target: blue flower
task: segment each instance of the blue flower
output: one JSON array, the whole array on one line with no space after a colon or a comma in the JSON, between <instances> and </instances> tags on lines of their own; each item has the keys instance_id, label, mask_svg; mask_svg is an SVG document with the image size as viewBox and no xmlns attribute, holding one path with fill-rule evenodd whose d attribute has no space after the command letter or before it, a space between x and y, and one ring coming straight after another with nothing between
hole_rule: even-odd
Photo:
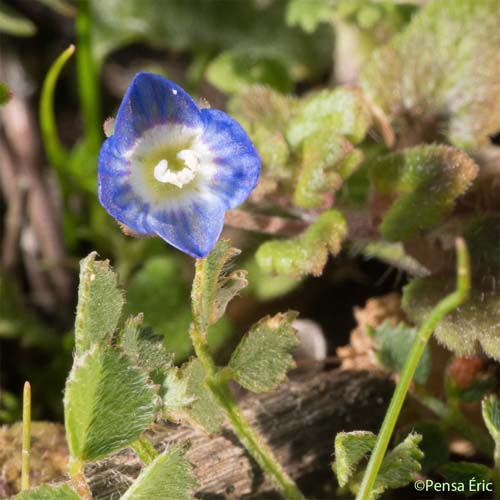
<instances>
[{"instance_id":1,"label":"blue flower","mask_svg":"<svg viewBox=\"0 0 500 500\"><path fill-rule=\"evenodd\" d=\"M145 235L156 234L178 249L196 258L205 257L214 246L223 228L225 211L242 203L249 195L257 183L260 171L260 158L246 133L236 121L221 111L209 109L200 109L193 100L182 88L158 75L141 72L135 76L126 93L117 113L113 135L104 142L99 155L98 168L98 189L100 202L110 215L136 232Z\"/></svg>"}]
</instances>

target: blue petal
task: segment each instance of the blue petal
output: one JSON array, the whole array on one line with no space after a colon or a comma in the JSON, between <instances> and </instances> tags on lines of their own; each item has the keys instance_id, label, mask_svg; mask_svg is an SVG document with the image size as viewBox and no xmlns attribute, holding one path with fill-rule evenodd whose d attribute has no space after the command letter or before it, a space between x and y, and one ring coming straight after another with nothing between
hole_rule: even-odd
<instances>
[{"instance_id":1,"label":"blue petal","mask_svg":"<svg viewBox=\"0 0 500 500\"><path fill-rule=\"evenodd\" d=\"M260 172L261 160L249 137L239 123L221 111L209 109L202 109L201 114L204 124L204 130L201 140L209 149L217 170L208 187L224 201L226 209L233 208L243 203L257 184Z\"/></svg>"},{"instance_id":2,"label":"blue petal","mask_svg":"<svg viewBox=\"0 0 500 500\"><path fill-rule=\"evenodd\" d=\"M224 224L224 208L221 200L211 196L211 199L197 198L181 207L159 210L150 214L149 225L153 231L167 242L181 251L195 258L202 258L207 256L216 244Z\"/></svg>"},{"instance_id":3,"label":"blue petal","mask_svg":"<svg viewBox=\"0 0 500 500\"><path fill-rule=\"evenodd\" d=\"M98 165L98 196L100 202L110 215L136 232L143 234L150 234L152 231L148 228L147 218L149 211L149 204L143 202L133 191L129 183L129 162L120 155L116 147L114 137L105 140L99 154Z\"/></svg>"},{"instance_id":4,"label":"blue petal","mask_svg":"<svg viewBox=\"0 0 500 500\"><path fill-rule=\"evenodd\" d=\"M158 75L143 72L136 75L128 88L119 108L116 118L114 135L119 150L124 153L130 149L141 135L147 130L161 124L173 123L195 128L202 125L200 111L194 101L183 89L172 82Z\"/></svg>"}]
</instances>

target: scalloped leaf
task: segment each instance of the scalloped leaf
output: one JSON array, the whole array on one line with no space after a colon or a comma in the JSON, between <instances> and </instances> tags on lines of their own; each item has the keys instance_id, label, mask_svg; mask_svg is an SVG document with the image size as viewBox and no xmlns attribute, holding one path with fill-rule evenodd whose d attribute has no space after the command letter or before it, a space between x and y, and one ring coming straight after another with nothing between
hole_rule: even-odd
<instances>
[{"instance_id":1,"label":"scalloped leaf","mask_svg":"<svg viewBox=\"0 0 500 500\"><path fill-rule=\"evenodd\" d=\"M390 41L387 45L373 53L362 74L362 84L368 96L392 118L396 129L413 136L417 135L418 139L436 140L443 129L449 141L458 147L469 148L488 142L488 136L493 135L500 129L500 66L497 61L500 50L500 31L497 26L500 15L500 3L496 0L434 0L427 3L414 17L406 29Z\"/></svg>"},{"instance_id":2,"label":"scalloped leaf","mask_svg":"<svg viewBox=\"0 0 500 500\"><path fill-rule=\"evenodd\" d=\"M68 444L72 458L87 461L98 460L134 442L154 420L157 404L157 394L142 371L134 367L129 359L115 350L101 349L96 346L75 360L66 384L64 401L65 415L65 424Z\"/></svg>"},{"instance_id":3,"label":"scalloped leaf","mask_svg":"<svg viewBox=\"0 0 500 500\"><path fill-rule=\"evenodd\" d=\"M475 283L472 289L468 301L449 314L438 324L434 333L437 339L448 348L457 354L463 356L469 356L481 353L481 350L493 359L500 360L500 317L498 313L500 306L500 294L494 287L490 288L492 281L496 283L496 279L493 275L491 280L486 279L483 285ZM402 305L405 312L412 321L417 323L421 322L438 302L455 288L455 276L434 276L416 279L404 288Z\"/></svg>"},{"instance_id":4,"label":"scalloped leaf","mask_svg":"<svg viewBox=\"0 0 500 500\"><path fill-rule=\"evenodd\" d=\"M80 262L80 272L77 309L75 321L75 347L77 356L88 349L95 343L110 343L113 334L118 324L124 303L124 297L122 292L118 287L117 277L111 268L108 260L102 261L96 260L97 253L93 252Z\"/></svg>"},{"instance_id":5,"label":"scalloped leaf","mask_svg":"<svg viewBox=\"0 0 500 500\"><path fill-rule=\"evenodd\" d=\"M354 145L361 142L364 138L371 123L371 112L362 92L354 88L340 86L332 90L326 89L311 95L301 100L296 112L288 124L286 136L293 149L299 146L305 138L322 131L345 135Z\"/></svg>"},{"instance_id":6,"label":"scalloped leaf","mask_svg":"<svg viewBox=\"0 0 500 500\"><path fill-rule=\"evenodd\" d=\"M150 464L142 470L139 476L121 498L121 500L194 500L190 492L196 485L196 481L193 475L191 464L185 458L181 449L176 446L171 446L161 454Z\"/></svg>"},{"instance_id":7,"label":"scalloped leaf","mask_svg":"<svg viewBox=\"0 0 500 500\"><path fill-rule=\"evenodd\" d=\"M468 497L478 493L478 484L484 481L486 483L491 483L492 479L492 471L484 465L470 462L450 462L439 469L441 473L449 483L453 483L459 486L461 492Z\"/></svg>"},{"instance_id":8,"label":"scalloped leaf","mask_svg":"<svg viewBox=\"0 0 500 500\"><path fill-rule=\"evenodd\" d=\"M230 240L219 240L212 252L204 259L197 259L196 264L196 272L191 293L193 313L196 321L203 325L202 331L205 331L207 327L216 323L223 315L229 302L247 285L246 271L242 270L231 271L231 260L241 253L238 249L231 247Z\"/></svg>"},{"instance_id":9,"label":"scalloped leaf","mask_svg":"<svg viewBox=\"0 0 500 500\"><path fill-rule=\"evenodd\" d=\"M477 174L478 168L475 162L465 153L452 147L441 145L425 145L393 153L374 161L370 168L370 174L374 187L382 196L397 197L384 215L379 229L386 240L394 241L411 239L418 231L430 228L441 222L453 209L456 198L465 192Z\"/></svg>"},{"instance_id":10,"label":"scalloped leaf","mask_svg":"<svg viewBox=\"0 0 500 500\"><path fill-rule=\"evenodd\" d=\"M371 451L375 445L377 437L372 432L366 431L354 431L350 432L339 432L335 438L335 461L332 465L335 471L340 486L345 487L355 473L360 463Z\"/></svg>"},{"instance_id":11,"label":"scalloped leaf","mask_svg":"<svg viewBox=\"0 0 500 500\"><path fill-rule=\"evenodd\" d=\"M327 261L329 254L335 255L340 251L342 242L347 234L347 223L339 211L329 210L322 213L313 224L298 237L286 240L274 240L268 241L261 245L257 251L256 259L263 271L299 277L307 274L320 275Z\"/></svg>"},{"instance_id":12,"label":"scalloped leaf","mask_svg":"<svg viewBox=\"0 0 500 500\"><path fill-rule=\"evenodd\" d=\"M255 324L243 338L233 353L229 362L228 367L232 376L242 387L254 392L265 392L273 389L286 379L287 371L295 366L292 355L293 351L299 344L292 322L296 319L298 313L288 312L265 317Z\"/></svg>"}]
</instances>

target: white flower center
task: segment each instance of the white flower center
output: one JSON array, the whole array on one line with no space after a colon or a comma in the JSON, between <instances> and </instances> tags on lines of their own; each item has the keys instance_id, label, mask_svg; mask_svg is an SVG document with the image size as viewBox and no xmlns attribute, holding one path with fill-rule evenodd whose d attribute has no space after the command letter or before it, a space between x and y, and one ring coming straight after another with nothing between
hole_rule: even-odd
<instances>
[{"instance_id":1,"label":"white flower center","mask_svg":"<svg viewBox=\"0 0 500 500\"><path fill-rule=\"evenodd\" d=\"M162 183L166 183L174 185L180 188L189 183L195 178L195 174L199 169L200 163L198 155L195 151L188 149L184 149L177 153L176 157L184 163L185 167L179 170L173 170L169 168L169 162L165 159L160 160L154 168L153 174L156 180Z\"/></svg>"}]
</instances>

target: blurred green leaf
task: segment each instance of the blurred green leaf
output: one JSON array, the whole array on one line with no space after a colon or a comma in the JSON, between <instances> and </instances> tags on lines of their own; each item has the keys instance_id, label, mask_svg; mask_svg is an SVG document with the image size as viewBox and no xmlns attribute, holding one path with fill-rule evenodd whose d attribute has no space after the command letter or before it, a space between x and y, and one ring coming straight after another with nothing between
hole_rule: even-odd
<instances>
[{"instance_id":1,"label":"blurred green leaf","mask_svg":"<svg viewBox=\"0 0 500 500\"><path fill-rule=\"evenodd\" d=\"M488 137L495 134L500 128L500 66L497 60L497 55L500 49L500 31L498 27L500 5L497 0L472 1L468 0L434 0L429 2L415 15L407 28L371 56L362 74L362 85L369 97L393 119L396 130L417 140L438 140L443 131L450 142L460 147L469 148L488 142Z\"/></svg>"},{"instance_id":2,"label":"blurred green leaf","mask_svg":"<svg viewBox=\"0 0 500 500\"><path fill-rule=\"evenodd\" d=\"M292 352L299 344L295 330L292 325L293 320L297 318L297 313L289 312L284 314L280 313L272 317L267 316L254 325L241 341L233 353L229 362L228 367L233 378L243 387L254 392L264 392L272 390L286 378L287 371L295 366L292 356Z\"/></svg>"},{"instance_id":3,"label":"blurred green leaf","mask_svg":"<svg viewBox=\"0 0 500 500\"><path fill-rule=\"evenodd\" d=\"M231 270L232 266L231 262L241 251L231 247L230 240L219 240L212 252L204 259L197 259L196 264L196 272L191 293L193 314L196 321L203 325L202 331L205 331L207 327L216 323L224 314L228 303L247 285L246 270Z\"/></svg>"},{"instance_id":4,"label":"blurred green leaf","mask_svg":"<svg viewBox=\"0 0 500 500\"><path fill-rule=\"evenodd\" d=\"M228 50L223 52L213 60L208 66L206 73L207 80L221 91L229 94L243 91L247 87L255 83L265 84L281 92L287 92L291 91L293 83L288 73L287 69L280 60L257 56L253 58L252 54L245 51L233 50Z\"/></svg>"},{"instance_id":5,"label":"blurred green leaf","mask_svg":"<svg viewBox=\"0 0 500 500\"><path fill-rule=\"evenodd\" d=\"M329 254L337 255L341 248L341 244L347 233L347 226L342 214L334 210L329 210L322 213L313 224L298 237L286 240L274 240L268 241L261 245L257 251L256 258L259 265L265 272L269 272L299 277L306 274L320 275L326 263Z\"/></svg>"},{"instance_id":6,"label":"blurred green leaf","mask_svg":"<svg viewBox=\"0 0 500 500\"><path fill-rule=\"evenodd\" d=\"M48 485L41 485L43 486L24 491L15 496L15 500L81 500L81 497L72 489L67 485L54 486Z\"/></svg>"},{"instance_id":7,"label":"blurred green leaf","mask_svg":"<svg viewBox=\"0 0 500 500\"><path fill-rule=\"evenodd\" d=\"M321 131L345 135L352 143L356 144L362 141L371 123L371 113L367 103L359 90L347 87L338 87L332 90L326 89L315 93L302 100L294 115L288 125L286 136L291 146L295 148L306 138Z\"/></svg>"},{"instance_id":8,"label":"blurred green leaf","mask_svg":"<svg viewBox=\"0 0 500 500\"><path fill-rule=\"evenodd\" d=\"M444 318L437 326L435 332L436 338L448 348L457 354L463 356L468 356L483 352L494 359L500 360L500 333L498 311L500 307L500 295L494 288L490 288L491 284L486 279L486 283L474 283L468 301ZM417 323L421 322L440 299L452 292L455 286L455 277L446 275L414 279L403 291L403 309L411 320Z\"/></svg>"},{"instance_id":9,"label":"blurred green leaf","mask_svg":"<svg viewBox=\"0 0 500 500\"><path fill-rule=\"evenodd\" d=\"M11 92L9 88L5 83L0 81L0 106L6 104L9 100L11 97Z\"/></svg>"},{"instance_id":10,"label":"blurred green leaf","mask_svg":"<svg viewBox=\"0 0 500 500\"><path fill-rule=\"evenodd\" d=\"M399 444L395 447L385 456L376 479L373 491L375 496L381 495L385 491L389 489L396 489L405 486L414 479L413 475L421 470L420 462L423 457L423 452L418 448L422 438L419 434L411 433Z\"/></svg>"},{"instance_id":11,"label":"blurred green leaf","mask_svg":"<svg viewBox=\"0 0 500 500\"><path fill-rule=\"evenodd\" d=\"M222 421L222 416L221 411L214 398L210 390L205 386L205 372L202 364L199 360L195 358L184 364L180 370L175 370L170 373L165 383L166 387L166 395L164 399L164 409L168 417L175 421L184 418L194 424L198 424L207 432L211 434L218 434Z\"/></svg>"},{"instance_id":12,"label":"blurred green leaf","mask_svg":"<svg viewBox=\"0 0 500 500\"><path fill-rule=\"evenodd\" d=\"M124 303L124 297L122 291L118 288L117 277L111 268L108 261L96 261L97 253L93 252L80 262L80 271L78 301L75 323L75 345L77 356L90 348L92 344L97 343L102 344L110 341L119 321Z\"/></svg>"},{"instance_id":13,"label":"blurred green leaf","mask_svg":"<svg viewBox=\"0 0 500 500\"><path fill-rule=\"evenodd\" d=\"M189 492L196 484L192 471L192 467L184 457L180 448L175 446L171 446L154 460L150 465L143 469L139 476L121 498L121 500L190 500L195 498Z\"/></svg>"},{"instance_id":14,"label":"blurred green leaf","mask_svg":"<svg viewBox=\"0 0 500 500\"><path fill-rule=\"evenodd\" d=\"M166 350L163 344L163 337L155 334L150 328L143 326L143 315L128 318L122 331L120 337L120 346L125 354L127 354L132 360L148 374L153 382L158 383L162 383L166 375L167 371L173 364L173 355Z\"/></svg>"},{"instance_id":15,"label":"blurred green leaf","mask_svg":"<svg viewBox=\"0 0 500 500\"><path fill-rule=\"evenodd\" d=\"M494 440L496 449L500 451L500 401L497 396L492 394L483 400L482 405L482 413L483 419L490 434Z\"/></svg>"},{"instance_id":16,"label":"blurred green leaf","mask_svg":"<svg viewBox=\"0 0 500 500\"><path fill-rule=\"evenodd\" d=\"M390 322L386 321L378 327L370 330L370 334L373 338L375 343L375 352L378 363L386 369L393 372L400 373L413 344L417 336L417 330L403 323L393 326ZM431 365L431 354L428 346L426 346L415 372L414 379L418 384L425 384L430 373Z\"/></svg>"},{"instance_id":17,"label":"blurred green leaf","mask_svg":"<svg viewBox=\"0 0 500 500\"><path fill-rule=\"evenodd\" d=\"M138 438L154 419L158 397L143 372L135 368L127 357L114 350L96 347L76 358L66 384L64 403L65 411L65 424L69 449L73 459L92 461L106 456L128 445Z\"/></svg>"},{"instance_id":18,"label":"blurred green leaf","mask_svg":"<svg viewBox=\"0 0 500 500\"><path fill-rule=\"evenodd\" d=\"M442 467L440 471L447 481L455 484L458 486L465 496L471 496L479 492L477 490L478 483L484 482L487 483L491 483L492 475L491 469L481 464L469 462L450 462ZM461 489L458 485L462 485Z\"/></svg>"},{"instance_id":19,"label":"blurred green leaf","mask_svg":"<svg viewBox=\"0 0 500 500\"><path fill-rule=\"evenodd\" d=\"M338 432L335 438L335 461L333 465L340 486L345 487L356 471L360 463L371 451L375 445L376 439L376 435L371 432L365 431L354 431L350 432Z\"/></svg>"},{"instance_id":20,"label":"blurred green leaf","mask_svg":"<svg viewBox=\"0 0 500 500\"><path fill-rule=\"evenodd\" d=\"M411 239L419 230L427 229L436 225L453 209L455 199L465 192L477 174L478 168L474 161L462 151L444 145L425 145L393 153L374 161L370 167L370 175L376 190L384 196L397 198L384 215L380 228L381 233L385 239L392 241Z\"/></svg>"},{"instance_id":21,"label":"blurred green leaf","mask_svg":"<svg viewBox=\"0 0 500 500\"><path fill-rule=\"evenodd\" d=\"M0 2L0 33L14 36L27 37L33 36L36 32L36 27L32 22L32 21L20 14L10 6Z\"/></svg>"},{"instance_id":22,"label":"blurred green leaf","mask_svg":"<svg viewBox=\"0 0 500 500\"><path fill-rule=\"evenodd\" d=\"M321 22L333 22L336 7L340 1L336 0L290 0L288 4L286 15L287 24L291 26L299 26L305 31L309 33L313 33Z\"/></svg>"}]
</instances>

